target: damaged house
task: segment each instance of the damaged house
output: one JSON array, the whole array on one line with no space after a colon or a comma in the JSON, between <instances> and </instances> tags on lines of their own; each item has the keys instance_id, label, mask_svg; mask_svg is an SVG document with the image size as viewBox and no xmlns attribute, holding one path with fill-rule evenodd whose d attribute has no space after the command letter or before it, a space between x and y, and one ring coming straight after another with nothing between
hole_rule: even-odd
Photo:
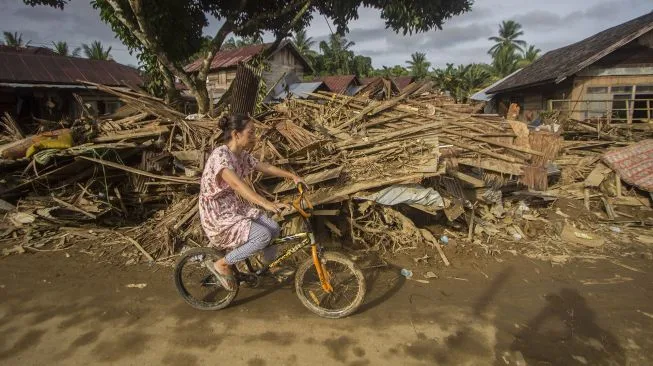
<instances>
[{"instance_id":1,"label":"damaged house","mask_svg":"<svg viewBox=\"0 0 653 366\"><path fill-rule=\"evenodd\" d=\"M211 63L209 73L207 77L207 86L210 98L215 102L226 92L234 79L236 75L237 65L241 62L248 62L255 56L270 47L272 43L264 43L228 50L220 51L216 53ZM268 65L262 74L263 81L271 89L286 73L293 72L298 78L302 79L304 75L313 72L309 62L299 51L292 41L284 40L280 44L268 57L266 61ZM199 59L185 67L186 72L193 72L199 70L203 61Z\"/></svg>"},{"instance_id":2,"label":"damaged house","mask_svg":"<svg viewBox=\"0 0 653 366\"><path fill-rule=\"evenodd\" d=\"M487 91L494 96L493 100L500 106L507 106L511 103L517 103L521 108L520 119L529 121L537 118L538 114L544 110L558 110L568 113L571 118L581 120L600 118L628 123L639 120L650 120L653 113L653 12L647 14L599 33L576 43L549 52L528 66Z\"/></svg>"},{"instance_id":3,"label":"damaged house","mask_svg":"<svg viewBox=\"0 0 653 366\"><path fill-rule=\"evenodd\" d=\"M37 119L56 121L67 118L74 119L80 115L81 107L73 95L81 97L87 108L98 115L110 114L120 107L121 103L117 97L100 91L93 86L82 83L89 82L117 87L136 87L142 84L142 80L137 70L113 61L90 60L83 58L56 55L47 48L35 47L17 47L0 46L0 116L9 113L20 123L31 123Z\"/></svg>"}]
</instances>

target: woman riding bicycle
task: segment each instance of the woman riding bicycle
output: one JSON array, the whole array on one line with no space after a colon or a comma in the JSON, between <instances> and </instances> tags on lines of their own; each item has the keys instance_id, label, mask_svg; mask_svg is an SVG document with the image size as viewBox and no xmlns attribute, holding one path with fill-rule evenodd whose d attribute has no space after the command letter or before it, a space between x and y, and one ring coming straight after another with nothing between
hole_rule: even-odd
<instances>
[{"instance_id":1,"label":"woman riding bicycle","mask_svg":"<svg viewBox=\"0 0 653 366\"><path fill-rule=\"evenodd\" d=\"M214 150L207 161L202 175L199 202L199 211L203 228L210 241L211 245L230 252L218 261L205 263L211 272L215 275L226 290L234 292L238 286L230 266L253 255L258 251L263 250L263 261L270 262L275 259L276 249L267 245L280 234L280 226L253 205L259 206L273 213L279 213L284 209L291 208L286 204L269 201L254 191L244 180L253 170L270 175L293 180L297 184L303 181L299 176L266 163L257 161L248 151L254 147L256 140L254 123L244 114L236 114L219 119L218 125L223 132L224 144Z\"/></svg>"}]
</instances>

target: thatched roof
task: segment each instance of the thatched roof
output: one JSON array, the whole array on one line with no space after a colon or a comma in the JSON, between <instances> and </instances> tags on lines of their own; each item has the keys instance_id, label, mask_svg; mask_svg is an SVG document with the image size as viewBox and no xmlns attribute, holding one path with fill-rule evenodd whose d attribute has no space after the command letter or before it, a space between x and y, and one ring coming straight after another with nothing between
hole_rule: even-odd
<instances>
[{"instance_id":1,"label":"thatched roof","mask_svg":"<svg viewBox=\"0 0 653 366\"><path fill-rule=\"evenodd\" d=\"M492 94L548 83L558 83L586 68L605 56L611 53L652 30L653 30L653 12L647 14L622 24L603 31L595 35L573 44L549 52L519 72L498 85L487 91Z\"/></svg>"}]
</instances>

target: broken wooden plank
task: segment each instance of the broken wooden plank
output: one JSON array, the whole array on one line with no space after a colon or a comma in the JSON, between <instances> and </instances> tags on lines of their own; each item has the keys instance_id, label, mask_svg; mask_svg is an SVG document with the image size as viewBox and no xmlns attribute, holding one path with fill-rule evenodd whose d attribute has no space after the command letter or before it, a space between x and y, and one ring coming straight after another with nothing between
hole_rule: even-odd
<instances>
[{"instance_id":1,"label":"broken wooden plank","mask_svg":"<svg viewBox=\"0 0 653 366\"><path fill-rule=\"evenodd\" d=\"M192 184L199 184L199 179L193 178L187 178L172 176L167 176L159 175L147 172L142 170L129 167L124 165L109 161L105 160L92 158L84 156L80 156L76 159L81 159L114 168L126 171L131 173L145 176L156 179L175 182L181 183Z\"/></svg>"},{"instance_id":2,"label":"broken wooden plank","mask_svg":"<svg viewBox=\"0 0 653 366\"><path fill-rule=\"evenodd\" d=\"M586 178L584 181L584 187L598 187L605 179L608 174L613 170L601 162L599 162L592 171Z\"/></svg>"},{"instance_id":3,"label":"broken wooden plank","mask_svg":"<svg viewBox=\"0 0 653 366\"><path fill-rule=\"evenodd\" d=\"M485 187L485 183L483 180L479 179L458 171L453 171L446 173L449 175L458 179L464 183L465 184L474 188L480 188Z\"/></svg>"},{"instance_id":4,"label":"broken wooden plank","mask_svg":"<svg viewBox=\"0 0 653 366\"><path fill-rule=\"evenodd\" d=\"M466 133L447 129L446 133L455 135L490 144L496 146L511 150L517 151L529 154L539 156L544 156L544 153L527 148L505 143L499 142L491 139L480 137Z\"/></svg>"},{"instance_id":5,"label":"broken wooden plank","mask_svg":"<svg viewBox=\"0 0 653 366\"><path fill-rule=\"evenodd\" d=\"M97 216L77 207L71 204L57 198L53 195L51 196L52 200L68 209L82 214L92 219L97 219Z\"/></svg>"},{"instance_id":6,"label":"broken wooden plank","mask_svg":"<svg viewBox=\"0 0 653 366\"><path fill-rule=\"evenodd\" d=\"M496 172L507 174L514 176L520 176L523 174L522 170L522 166L518 164L513 164L496 160L490 159L462 158L458 160L459 165L460 164L479 168Z\"/></svg>"},{"instance_id":7,"label":"broken wooden plank","mask_svg":"<svg viewBox=\"0 0 653 366\"><path fill-rule=\"evenodd\" d=\"M149 127L138 129L119 131L109 134L95 138L93 141L97 143L118 141L141 138L148 137L154 137L169 132L169 128L165 126L158 126L156 127Z\"/></svg>"},{"instance_id":8,"label":"broken wooden plank","mask_svg":"<svg viewBox=\"0 0 653 366\"><path fill-rule=\"evenodd\" d=\"M313 185L322 182L338 178L343 170L343 167L338 167L336 168L322 171L305 176L304 179L308 185ZM295 189L296 185L291 181L286 180L276 185L272 192L273 194L289 191Z\"/></svg>"}]
</instances>

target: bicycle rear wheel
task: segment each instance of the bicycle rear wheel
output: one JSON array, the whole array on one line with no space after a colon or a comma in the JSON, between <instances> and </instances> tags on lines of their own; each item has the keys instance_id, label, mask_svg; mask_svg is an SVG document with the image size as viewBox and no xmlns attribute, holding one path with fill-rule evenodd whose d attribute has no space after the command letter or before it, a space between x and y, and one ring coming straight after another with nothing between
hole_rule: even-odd
<instances>
[{"instance_id":1,"label":"bicycle rear wheel","mask_svg":"<svg viewBox=\"0 0 653 366\"><path fill-rule=\"evenodd\" d=\"M221 258L219 251L213 248L195 248L186 252L180 257L175 266L174 273L174 281L177 290L186 303L199 310L218 310L227 307L237 295L238 287L235 291L231 292L224 289L216 277L205 267L204 262L208 260L215 261Z\"/></svg>"},{"instance_id":2,"label":"bicycle rear wheel","mask_svg":"<svg viewBox=\"0 0 653 366\"><path fill-rule=\"evenodd\" d=\"M328 275L334 292L328 294L322 287L312 257L300 265L295 276L295 286L298 297L304 306L319 316L327 318L341 318L352 314L362 304L366 290L365 280L362 271L350 260L340 253L323 253L322 258L323 265Z\"/></svg>"}]
</instances>

